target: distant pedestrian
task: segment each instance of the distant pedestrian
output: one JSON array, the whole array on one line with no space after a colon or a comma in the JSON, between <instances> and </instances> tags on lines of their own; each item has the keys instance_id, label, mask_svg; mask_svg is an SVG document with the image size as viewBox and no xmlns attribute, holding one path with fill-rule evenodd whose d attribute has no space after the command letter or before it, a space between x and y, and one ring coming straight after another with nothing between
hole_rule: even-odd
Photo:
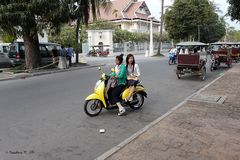
<instances>
[{"instance_id":1,"label":"distant pedestrian","mask_svg":"<svg viewBox=\"0 0 240 160\"><path fill-rule=\"evenodd\" d=\"M56 46L54 46L54 47L51 52L52 52L52 56L53 64L57 64L58 56L58 52Z\"/></svg>"},{"instance_id":2,"label":"distant pedestrian","mask_svg":"<svg viewBox=\"0 0 240 160\"><path fill-rule=\"evenodd\" d=\"M69 68L67 66L67 57L66 59L67 55L67 51L64 46L61 46L60 54L59 59L59 63L58 68L63 69Z\"/></svg>"},{"instance_id":3,"label":"distant pedestrian","mask_svg":"<svg viewBox=\"0 0 240 160\"><path fill-rule=\"evenodd\" d=\"M72 65L73 49L69 43L67 51L67 59L69 62L69 67L73 66Z\"/></svg>"}]
</instances>

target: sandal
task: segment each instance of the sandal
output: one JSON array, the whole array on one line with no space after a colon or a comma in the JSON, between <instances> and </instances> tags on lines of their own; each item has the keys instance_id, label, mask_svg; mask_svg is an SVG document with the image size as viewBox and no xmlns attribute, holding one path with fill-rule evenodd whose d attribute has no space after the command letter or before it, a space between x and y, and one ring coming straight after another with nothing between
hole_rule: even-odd
<instances>
[{"instance_id":1,"label":"sandal","mask_svg":"<svg viewBox=\"0 0 240 160\"><path fill-rule=\"evenodd\" d=\"M120 116L125 115L123 114L127 111L124 109L120 111L119 110L118 116Z\"/></svg>"}]
</instances>

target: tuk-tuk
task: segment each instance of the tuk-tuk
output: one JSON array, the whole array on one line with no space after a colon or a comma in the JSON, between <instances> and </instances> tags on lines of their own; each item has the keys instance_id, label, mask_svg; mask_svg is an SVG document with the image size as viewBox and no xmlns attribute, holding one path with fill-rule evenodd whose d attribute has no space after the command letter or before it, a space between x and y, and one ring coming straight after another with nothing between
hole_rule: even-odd
<instances>
[{"instance_id":1,"label":"tuk-tuk","mask_svg":"<svg viewBox=\"0 0 240 160\"><path fill-rule=\"evenodd\" d=\"M206 48L208 45L204 43L198 42L182 42L177 44L177 47L179 51L178 57L178 61L177 65L176 74L178 79L182 78L182 76L188 73L193 75L197 75L200 76L200 77L203 82L206 78L206 71L207 55Z\"/></svg>"},{"instance_id":2,"label":"tuk-tuk","mask_svg":"<svg viewBox=\"0 0 240 160\"><path fill-rule=\"evenodd\" d=\"M105 49L104 51L104 47L110 47L110 45L95 45L90 47L92 47L92 50L89 51L88 56L90 56L97 57L95 56L103 57L107 57L109 54L109 49Z\"/></svg>"},{"instance_id":3,"label":"tuk-tuk","mask_svg":"<svg viewBox=\"0 0 240 160\"><path fill-rule=\"evenodd\" d=\"M235 45L235 43L231 42L216 42L211 44L211 60L212 58L211 67L211 71L215 70L213 69L218 69L219 67L222 63L226 64L230 69L232 66L233 59L239 60L239 52Z\"/></svg>"}]
</instances>

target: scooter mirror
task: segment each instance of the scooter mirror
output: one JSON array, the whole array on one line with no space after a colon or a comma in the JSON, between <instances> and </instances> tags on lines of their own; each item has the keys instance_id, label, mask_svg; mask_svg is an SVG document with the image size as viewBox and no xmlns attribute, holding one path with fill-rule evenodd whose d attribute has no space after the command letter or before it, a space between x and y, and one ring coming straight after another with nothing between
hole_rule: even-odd
<instances>
[{"instance_id":1,"label":"scooter mirror","mask_svg":"<svg viewBox=\"0 0 240 160\"><path fill-rule=\"evenodd\" d=\"M111 72L115 72L115 69L113 68L112 67Z\"/></svg>"}]
</instances>

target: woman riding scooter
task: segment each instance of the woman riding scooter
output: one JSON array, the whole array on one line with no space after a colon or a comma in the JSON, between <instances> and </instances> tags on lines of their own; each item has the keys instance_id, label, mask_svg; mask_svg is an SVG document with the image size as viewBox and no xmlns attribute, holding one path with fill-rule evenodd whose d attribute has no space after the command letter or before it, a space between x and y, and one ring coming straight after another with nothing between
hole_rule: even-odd
<instances>
[{"instance_id":1,"label":"woman riding scooter","mask_svg":"<svg viewBox=\"0 0 240 160\"><path fill-rule=\"evenodd\" d=\"M124 100L127 101L133 101L133 95L137 85L139 83L139 79L140 73L139 65L135 63L135 59L133 55L132 54L128 54L128 55L126 59L127 76L127 84L129 87L129 92L130 92L128 97Z\"/></svg>"},{"instance_id":2,"label":"woman riding scooter","mask_svg":"<svg viewBox=\"0 0 240 160\"><path fill-rule=\"evenodd\" d=\"M110 93L112 101L112 104L116 104L118 106L119 110L119 111L118 115L120 116L124 114L126 110L125 109L121 104L121 100L120 96L125 87L126 83L127 75L126 70L126 66L122 64L123 62L123 54L116 56L115 63L116 63L115 70L111 75L112 77L116 78L117 81L115 87L111 89L111 93Z\"/></svg>"},{"instance_id":3,"label":"woman riding scooter","mask_svg":"<svg viewBox=\"0 0 240 160\"><path fill-rule=\"evenodd\" d=\"M127 97L131 94L130 89L129 87L125 86L127 78L126 71L126 66L122 64L123 60L123 55L121 55L116 57L116 65L115 69L112 69L112 73L110 74L106 74L102 72L101 67L97 68L101 71L102 74L100 78L95 85L93 93L86 97L84 105L84 110L87 115L91 117L93 117L98 116L101 112L103 108L107 110L117 109L119 110L119 114L117 115L123 115L125 111L125 107L129 107L134 110L138 110L143 106L144 102L144 98L147 98L147 94L143 85L138 83L132 96L133 97L133 101L125 101Z\"/></svg>"}]
</instances>

